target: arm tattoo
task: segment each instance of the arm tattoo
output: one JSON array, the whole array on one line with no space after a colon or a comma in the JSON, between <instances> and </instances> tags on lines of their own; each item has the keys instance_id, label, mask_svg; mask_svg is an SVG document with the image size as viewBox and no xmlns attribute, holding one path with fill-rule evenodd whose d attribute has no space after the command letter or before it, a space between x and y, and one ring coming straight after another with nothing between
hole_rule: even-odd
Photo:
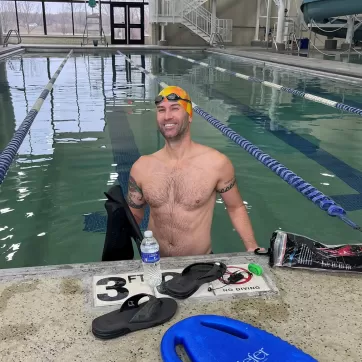
<instances>
[{"instance_id":1,"label":"arm tattoo","mask_svg":"<svg viewBox=\"0 0 362 362\"><path fill-rule=\"evenodd\" d=\"M132 176L130 176L128 186L127 202L130 207L137 209L142 209L145 204L144 200L143 199L143 194L142 190L137 184L135 180ZM138 201L138 203L137 204L134 200Z\"/></svg>"},{"instance_id":2,"label":"arm tattoo","mask_svg":"<svg viewBox=\"0 0 362 362\"><path fill-rule=\"evenodd\" d=\"M226 185L228 185L223 188L219 190L216 191L221 194L222 193L224 193L228 191L232 188L233 188L236 183L236 179L235 177L233 178L225 183Z\"/></svg>"},{"instance_id":3,"label":"arm tattoo","mask_svg":"<svg viewBox=\"0 0 362 362\"><path fill-rule=\"evenodd\" d=\"M129 178L128 190L132 193L137 192L141 194L143 196L142 190L141 189L137 184L135 180L131 175Z\"/></svg>"},{"instance_id":4,"label":"arm tattoo","mask_svg":"<svg viewBox=\"0 0 362 362\"><path fill-rule=\"evenodd\" d=\"M130 195L128 195L127 200L128 205L133 208L138 209L142 209L144 205L145 204L137 204L133 202Z\"/></svg>"}]
</instances>

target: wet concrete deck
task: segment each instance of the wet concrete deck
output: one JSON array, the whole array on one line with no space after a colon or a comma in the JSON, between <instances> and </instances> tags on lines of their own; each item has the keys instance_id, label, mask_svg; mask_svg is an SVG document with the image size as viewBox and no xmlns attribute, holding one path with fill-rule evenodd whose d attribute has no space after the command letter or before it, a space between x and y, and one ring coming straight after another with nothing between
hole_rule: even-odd
<instances>
[{"instance_id":1,"label":"wet concrete deck","mask_svg":"<svg viewBox=\"0 0 362 362\"><path fill-rule=\"evenodd\" d=\"M0 46L0 59L2 59L6 57L15 55L20 53L24 51L24 49L19 45L12 45L10 44L6 47Z\"/></svg>"},{"instance_id":2,"label":"wet concrete deck","mask_svg":"<svg viewBox=\"0 0 362 362\"><path fill-rule=\"evenodd\" d=\"M215 53L232 55L255 61L260 64L284 69L285 71L287 65L289 71L291 70L299 71L303 69L316 75L339 79L334 75L338 74L340 80L357 81L360 83L362 76L362 65L329 60L325 60L314 58L299 57L295 55L280 54L260 48L246 47L239 48L235 47L231 47L229 48L210 48L206 50Z\"/></svg>"},{"instance_id":3,"label":"wet concrete deck","mask_svg":"<svg viewBox=\"0 0 362 362\"><path fill-rule=\"evenodd\" d=\"M2 361L121 361L133 362L161 361L159 348L163 333L174 323L191 315L204 314L214 314L232 317L264 329L299 347L319 361L356 362L361 360L362 341L360 327L362 323L362 276L286 269L269 269L266 258L243 253L216 255L198 258L167 258L162 261L162 269L186 266L196 260L221 260L230 265L240 263L257 262L263 265L269 282L278 289L273 289L273 293L266 295L245 294L241 296L234 296L219 298L193 299L178 301L179 309L174 318L164 325L130 334L126 336L106 341L97 340L91 332L91 323L94 318L118 307L95 307L92 290L93 276L117 274L127 271L138 272L142 271L140 261L132 261L1 270L0 275L0 348Z\"/></svg>"}]
</instances>

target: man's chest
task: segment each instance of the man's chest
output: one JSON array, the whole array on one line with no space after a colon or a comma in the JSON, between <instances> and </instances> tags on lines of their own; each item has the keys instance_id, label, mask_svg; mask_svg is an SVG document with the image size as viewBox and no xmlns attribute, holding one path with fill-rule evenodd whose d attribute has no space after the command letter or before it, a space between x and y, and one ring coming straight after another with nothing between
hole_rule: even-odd
<instances>
[{"instance_id":1,"label":"man's chest","mask_svg":"<svg viewBox=\"0 0 362 362\"><path fill-rule=\"evenodd\" d=\"M182 168L178 168L155 170L150 174L148 179L143 182L143 193L146 201L151 207L156 208L166 205L173 206L179 205L186 209L195 209L202 206L209 201L215 191L216 181L212 175L204 169L199 167L186 167Z\"/></svg>"}]
</instances>

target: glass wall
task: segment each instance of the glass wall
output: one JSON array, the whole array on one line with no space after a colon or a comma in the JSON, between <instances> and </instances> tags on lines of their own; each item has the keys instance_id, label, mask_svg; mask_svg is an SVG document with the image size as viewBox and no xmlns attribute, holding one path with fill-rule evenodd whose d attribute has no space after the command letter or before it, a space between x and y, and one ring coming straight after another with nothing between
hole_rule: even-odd
<instances>
[{"instance_id":1,"label":"glass wall","mask_svg":"<svg viewBox=\"0 0 362 362\"><path fill-rule=\"evenodd\" d=\"M103 29L106 35L110 35L111 33L111 28L110 9L110 5L108 4L104 4L102 3L101 7L102 19L102 23Z\"/></svg>"},{"instance_id":2,"label":"glass wall","mask_svg":"<svg viewBox=\"0 0 362 362\"><path fill-rule=\"evenodd\" d=\"M13 29L17 30L16 10L15 6L15 2L11 1L4 1L0 0L0 15L4 34L5 32L6 34L9 30Z\"/></svg>"},{"instance_id":3,"label":"glass wall","mask_svg":"<svg viewBox=\"0 0 362 362\"><path fill-rule=\"evenodd\" d=\"M82 35L85 27L85 16L86 12L91 14L92 10L83 0L70 0L66 1L58 0L29 0L25 1L15 0L0 0L0 16L2 21L3 31L5 34L10 30L14 29L19 31L21 35ZM126 2L136 2L145 4L144 16L145 22L145 35L149 35L149 11L148 0L102 0L101 5L102 23L105 34L109 36L111 32L110 5L113 2L117 3ZM97 1L97 11L99 11L99 1ZM140 14L132 14L136 19Z\"/></svg>"},{"instance_id":4,"label":"glass wall","mask_svg":"<svg viewBox=\"0 0 362 362\"><path fill-rule=\"evenodd\" d=\"M44 35L43 13L42 6L42 2L38 1L17 1L17 13L18 17L19 27L20 34L29 35L29 34L34 35Z\"/></svg>"},{"instance_id":5,"label":"glass wall","mask_svg":"<svg viewBox=\"0 0 362 362\"><path fill-rule=\"evenodd\" d=\"M50 2L46 1L45 4L46 29L48 35L73 35L72 12L72 3L60 3Z\"/></svg>"}]
</instances>

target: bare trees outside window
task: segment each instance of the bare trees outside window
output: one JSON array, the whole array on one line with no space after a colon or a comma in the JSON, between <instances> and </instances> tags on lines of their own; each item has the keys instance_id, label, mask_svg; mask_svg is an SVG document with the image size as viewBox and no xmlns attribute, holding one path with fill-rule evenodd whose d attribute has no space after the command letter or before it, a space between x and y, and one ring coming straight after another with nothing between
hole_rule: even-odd
<instances>
[{"instance_id":1,"label":"bare trees outside window","mask_svg":"<svg viewBox=\"0 0 362 362\"><path fill-rule=\"evenodd\" d=\"M21 34L35 34L39 35L44 34L43 22L42 9L41 2L23 1L17 1L18 12L19 24L19 29Z\"/></svg>"},{"instance_id":2,"label":"bare trees outside window","mask_svg":"<svg viewBox=\"0 0 362 362\"><path fill-rule=\"evenodd\" d=\"M17 0L17 6L18 24L17 24L15 0L0 0L0 14L3 30L5 34L10 30L18 30L18 26L21 35L44 35L44 24L45 26L47 35L74 35L82 35L85 27L86 19L86 12L90 12L91 8L85 5L83 0L64 1L52 0L45 0L25 1ZM106 35L111 35L110 4L126 2L142 3L142 0L102 0L101 11L103 29ZM139 8L130 8L129 24L140 24L141 16ZM145 36L149 35L149 5L145 3L144 12ZM130 28L130 34L131 39L140 39L140 29ZM42 4L44 4L45 17L46 23L43 23L44 19L43 8Z\"/></svg>"}]
</instances>

